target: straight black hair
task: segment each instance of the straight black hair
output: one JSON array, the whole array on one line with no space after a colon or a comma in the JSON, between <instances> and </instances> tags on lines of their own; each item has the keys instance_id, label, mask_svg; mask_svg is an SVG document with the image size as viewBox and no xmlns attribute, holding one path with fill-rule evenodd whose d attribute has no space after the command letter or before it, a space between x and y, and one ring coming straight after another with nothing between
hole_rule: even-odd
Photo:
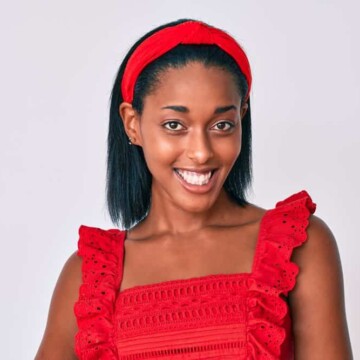
<instances>
[{"instance_id":1,"label":"straight black hair","mask_svg":"<svg viewBox=\"0 0 360 360\"><path fill-rule=\"evenodd\" d=\"M152 176L146 164L142 148L138 146L129 145L128 140L119 111L119 107L123 100L120 86L128 59L137 47L147 38L158 31L194 19L181 19L162 25L152 30L139 39L131 48L122 62L115 79L110 99L110 114L108 134L106 190L107 207L112 221L115 225L128 229L145 218L150 208ZM238 87L239 93L244 103L244 97L248 89L248 85L244 76L234 59L216 45L186 45L180 44L146 66L139 76L135 85L134 96L132 106L140 115L143 110L144 98L154 90L159 81L159 74L170 68L180 68L191 62L199 62L208 67L217 67L229 72L233 77ZM245 195L252 183L251 119L250 99L247 99L248 108L242 122L242 147L239 155L224 184L224 188L232 200L243 207L248 204Z\"/></svg>"}]
</instances>

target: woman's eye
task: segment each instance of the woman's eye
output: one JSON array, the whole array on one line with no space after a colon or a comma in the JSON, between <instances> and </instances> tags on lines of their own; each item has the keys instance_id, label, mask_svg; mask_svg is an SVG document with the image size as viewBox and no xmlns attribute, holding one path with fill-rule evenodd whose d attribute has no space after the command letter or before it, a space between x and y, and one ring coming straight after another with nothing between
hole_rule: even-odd
<instances>
[{"instance_id":1,"label":"woman's eye","mask_svg":"<svg viewBox=\"0 0 360 360\"><path fill-rule=\"evenodd\" d=\"M234 127L234 124L230 122L226 121L222 121L224 122L220 122L216 124L215 125L215 126L217 130L221 130L224 131L229 130Z\"/></svg>"},{"instance_id":2,"label":"woman's eye","mask_svg":"<svg viewBox=\"0 0 360 360\"><path fill-rule=\"evenodd\" d=\"M170 121L166 123L163 126L167 129L177 131L182 130L183 127L182 126L179 122L175 121Z\"/></svg>"}]
</instances>

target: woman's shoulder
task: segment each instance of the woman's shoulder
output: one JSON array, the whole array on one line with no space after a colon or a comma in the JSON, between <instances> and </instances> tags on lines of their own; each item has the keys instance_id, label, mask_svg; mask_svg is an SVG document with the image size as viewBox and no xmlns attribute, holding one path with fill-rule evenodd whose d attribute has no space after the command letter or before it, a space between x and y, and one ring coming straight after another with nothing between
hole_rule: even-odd
<instances>
[{"instance_id":1,"label":"woman's shoulder","mask_svg":"<svg viewBox=\"0 0 360 360\"><path fill-rule=\"evenodd\" d=\"M303 246L297 249L294 255L294 260L303 268L315 271L318 269L320 274L320 269L324 268L328 269L322 274L326 277L328 277L329 271L339 266L340 258L336 239L329 225L319 216L311 214L309 218L309 223L307 229L307 240Z\"/></svg>"},{"instance_id":2,"label":"woman's shoulder","mask_svg":"<svg viewBox=\"0 0 360 360\"><path fill-rule=\"evenodd\" d=\"M304 229L303 234L303 246L297 247L294 252L293 256L297 263L302 267L306 266L307 262L313 264L322 260L324 261L331 262L337 255L338 250L336 240L329 226L322 218L314 214L317 208L317 204L313 200L309 192L305 190L302 190L288 196L284 199L277 202L274 211L285 212L292 212L293 218L302 219Z\"/></svg>"},{"instance_id":3,"label":"woman's shoulder","mask_svg":"<svg viewBox=\"0 0 360 360\"><path fill-rule=\"evenodd\" d=\"M72 358L76 359L74 343L74 338L78 331L78 326L75 312L75 305L79 300L80 290L86 273L92 274L95 270L89 266L95 266L101 263L91 256L98 255L111 262L109 265L117 264L117 258L111 259L114 248L119 246L120 242L124 235L124 231L117 229L106 229L94 226L84 225L80 225L78 229L78 249L71 253L65 261L57 280L52 296L49 310L47 323L43 338L39 348L35 359L39 360L51 358L55 360L57 359ZM89 260L93 260L92 265Z\"/></svg>"},{"instance_id":4,"label":"woman's shoulder","mask_svg":"<svg viewBox=\"0 0 360 360\"><path fill-rule=\"evenodd\" d=\"M307 228L317 206L313 201L307 190L302 190L291 194L286 195L281 198L276 200L274 199L271 206L266 208L253 203L248 203L245 207L248 219L251 219L259 225L263 223L264 227L278 228L277 231L284 231L284 227L287 234L293 233L294 238L299 238L294 243L300 245L305 239L305 231L293 230L296 227ZM283 226L286 222L287 226Z\"/></svg>"},{"instance_id":5,"label":"woman's shoulder","mask_svg":"<svg viewBox=\"0 0 360 360\"><path fill-rule=\"evenodd\" d=\"M68 258L65 262L56 283L51 300L46 327L42 340L35 358L36 360L52 358L53 359L76 359L74 348L73 339L77 331L77 325L73 310L74 304L78 296L79 288L82 281L81 270L82 262L75 250Z\"/></svg>"},{"instance_id":6,"label":"woman's shoulder","mask_svg":"<svg viewBox=\"0 0 360 360\"><path fill-rule=\"evenodd\" d=\"M289 294L289 299L293 321L294 334L298 349L301 349L301 356L310 356L315 353L323 353L326 348L326 354L333 355L337 358L351 359L351 348L347 328L347 323L345 314L343 273L340 256L336 239L328 224L320 217L312 214L309 218L309 224L307 228L307 241L294 251L292 259L300 268L295 287ZM329 326L324 326L327 322Z\"/></svg>"},{"instance_id":7,"label":"woman's shoulder","mask_svg":"<svg viewBox=\"0 0 360 360\"><path fill-rule=\"evenodd\" d=\"M335 259L339 259L337 244L335 237L327 223L322 218L315 214L317 205L313 200L309 192L305 190L301 190L288 196L283 199L278 201L273 209L267 211L275 216L280 215L290 215L292 227L300 226L302 231L294 231L293 235L298 235L300 241L296 245L303 245L301 246L295 246L294 252L292 258L302 269L306 268L308 263L311 265L324 263L322 265L331 264ZM290 218L283 217L281 222L285 223Z\"/></svg>"},{"instance_id":8,"label":"woman's shoulder","mask_svg":"<svg viewBox=\"0 0 360 360\"><path fill-rule=\"evenodd\" d=\"M274 206L266 210L256 205L252 204L248 208L250 213L258 216L265 215L268 221L266 223L269 227L274 228L278 233L295 240L292 243L294 247L291 260L295 262L302 270L299 275L299 279L301 282L302 273L306 273L321 267L331 267L340 262L336 239L329 226L322 218L314 214L316 210L317 206L308 191L302 190L284 197L276 202Z\"/></svg>"}]
</instances>

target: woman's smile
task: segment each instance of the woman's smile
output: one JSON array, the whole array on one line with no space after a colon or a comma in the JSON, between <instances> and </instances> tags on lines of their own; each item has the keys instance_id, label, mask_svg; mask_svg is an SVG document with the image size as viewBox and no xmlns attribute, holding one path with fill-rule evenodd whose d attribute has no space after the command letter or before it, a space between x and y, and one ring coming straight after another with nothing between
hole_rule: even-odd
<instances>
[{"instance_id":1,"label":"woman's smile","mask_svg":"<svg viewBox=\"0 0 360 360\"><path fill-rule=\"evenodd\" d=\"M212 171L202 172L183 170L179 169L175 169L176 172L188 183L195 185L204 185L208 183L211 177L212 173Z\"/></svg>"},{"instance_id":2,"label":"woman's smile","mask_svg":"<svg viewBox=\"0 0 360 360\"><path fill-rule=\"evenodd\" d=\"M187 191L194 193L206 193L212 189L217 179L217 173L219 173L215 170L199 171L191 171L174 168L174 172L178 181Z\"/></svg>"}]
</instances>

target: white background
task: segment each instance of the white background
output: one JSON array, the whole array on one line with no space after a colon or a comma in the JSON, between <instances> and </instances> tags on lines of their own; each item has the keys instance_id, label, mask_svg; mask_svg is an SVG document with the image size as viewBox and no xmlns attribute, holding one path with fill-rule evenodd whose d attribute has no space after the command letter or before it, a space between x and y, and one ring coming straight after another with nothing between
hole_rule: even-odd
<instances>
[{"instance_id":1,"label":"white background","mask_svg":"<svg viewBox=\"0 0 360 360\"><path fill-rule=\"evenodd\" d=\"M222 28L237 38L247 52L252 66L254 81L252 95L254 174L254 191L250 200L261 207L270 208L278 201L305 188L318 206L316 214L328 224L337 239L344 272L347 315L355 358L360 357L359 230L359 95L360 85L359 6L357 1L332 0L302 1L188 1L69 1L9 1L2 6L0 23L1 57L0 157L1 297L1 359L33 359L42 337L52 292L61 269L69 255L76 250L80 224L105 228L113 227L106 213L105 200L105 163L109 97L115 75L123 57L136 40L155 26L184 17L196 18Z\"/></svg>"}]
</instances>

